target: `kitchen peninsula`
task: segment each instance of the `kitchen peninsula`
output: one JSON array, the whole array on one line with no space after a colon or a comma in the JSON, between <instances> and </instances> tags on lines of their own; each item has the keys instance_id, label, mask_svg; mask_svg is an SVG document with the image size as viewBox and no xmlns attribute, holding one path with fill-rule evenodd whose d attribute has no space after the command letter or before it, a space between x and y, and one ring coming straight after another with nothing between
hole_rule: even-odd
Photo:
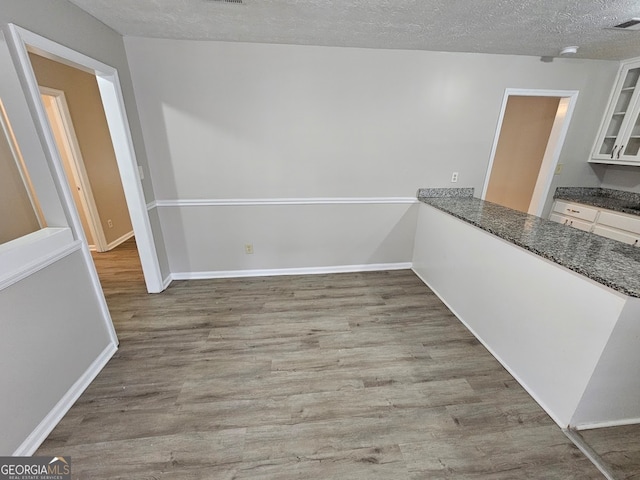
<instances>
[{"instance_id":1,"label":"kitchen peninsula","mask_svg":"<svg viewBox=\"0 0 640 480\"><path fill-rule=\"evenodd\" d=\"M640 347L640 249L474 198L472 189L421 189L418 193L420 204L413 262L414 270L538 402L561 427L582 429L640 422Z\"/></svg>"}]
</instances>

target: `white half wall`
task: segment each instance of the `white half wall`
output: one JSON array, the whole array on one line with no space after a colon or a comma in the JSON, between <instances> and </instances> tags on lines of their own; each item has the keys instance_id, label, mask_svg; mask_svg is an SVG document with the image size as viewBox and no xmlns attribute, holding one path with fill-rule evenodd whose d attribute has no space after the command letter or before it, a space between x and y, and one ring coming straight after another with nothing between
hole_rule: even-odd
<instances>
[{"instance_id":1,"label":"white half wall","mask_svg":"<svg viewBox=\"0 0 640 480\"><path fill-rule=\"evenodd\" d=\"M413 261L414 270L562 428L572 426L576 409L586 406L582 420L587 418L595 423L613 419L628 422L629 416L639 412L637 372L639 365L637 354L633 354L629 362L622 361L633 347L637 351L637 317L631 318L638 308L626 311L627 297L428 205L420 205ZM619 336L632 333L622 354L615 354L622 343L618 340L610 342L615 328ZM619 368L618 376L607 378L606 369ZM623 378L630 378L631 388L624 385ZM619 318L623 319L623 329L616 326ZM609 349L609 359L603 364L600 359L605 357Z\"/></svg>"},{"instance_id":2,"label":"white half wall","mask_svg":"<svg viewBox=\"0 0 640 480\"><path fill-rule=\"evenodd\" d=\"M0 438L0 455L30 455L51 431L104 364L96 365L96 359L101 358L105 363L117 348L109 333L81 251L77 251L0 291L0 308L2 324L0 339L0 423L2 427ZM70 288L73 288L73 301L70 296Z\"/></svg>"},{"instance_id":3,"label":"white half wall","mask_svg":"<svg viewBox=\"0 0 640 480\"><path fill-rule=\"evenodd\" d=\"M244 271L294 269L310 269L322 267L360 267L365 270L368 265L383 265L409 264L411 260L417 209L418 205L413 203L385 204L374 203L302 204L253 204L248 205L186 206L164 206L158 208L169 256L170 268L176 278L217 276L221 272L235 272L239 275ZM245 244L253 245L254 254L245 254Z\"/></svg>"},{"instance_id":4,"label":"white half wall","mask_svg":"<svg viewBox=\"0 0 640 480\"><path fill-rule=\"evenodd\" d=\"M534 57L412 51L166 40L125 37L125 44L157 202L216 199L371 197L414 197L418 187L449 187L452 171L460 172L457 186L482 188L505 88L578 90L580 95L560 160L565 165L559 183L598 186L600 179L587 160L619 63L558 58L547 64ZM196 244L222 228L195 219L222 221L227 232L251 229L255 238L276 238L268 231L269 225L281 223L279 208L259 209L259 215L243 210L237 217L215 212L217 206L186 206L178 212L161 208L160 216L172 273L187 268L202 272L223 263L233 270L247 268L248 259L233 252L247 240L238 238L216 244L221 250L214 252ZM308 248L308 264L338 260L317 253L302 229L286 229L286 243L292 255L272 256L269 265L285 268ZM315 209L299 208L287 211L291 224L308 225ZM334 225L350 225L355 217L348 207L331 209ZM357 252L361 239L350 231L338 242L345 251ZM318 220L318 226L329 225L326 217ZM337 254L346 260L354 255Z\"/></svg>"},{"instance_id":5,"label":"white half wall","mask_svg":"<svg viewBox=\"0 0 640 480\"><path fill-rule=\"evenodd\" d=\"M579 429L640 423L640 358L640 350L638 346L640 339L640 298L629 298L610 338L571 422L572 426Z\"/></svg>"}]
</instances>

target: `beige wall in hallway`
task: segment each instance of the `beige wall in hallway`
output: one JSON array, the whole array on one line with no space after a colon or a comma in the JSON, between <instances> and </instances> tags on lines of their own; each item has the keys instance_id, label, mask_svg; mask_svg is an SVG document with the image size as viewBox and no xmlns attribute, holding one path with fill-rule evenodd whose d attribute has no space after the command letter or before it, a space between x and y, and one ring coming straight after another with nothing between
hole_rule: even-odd
<instances>
[{"instance_id":1,"label":"beige wall in hallway","mask_svg":"<svg viewBox=\"0 0 640 480\"><path fill-rule=\"evenodd\" d=\"M526 213L529 207L558 107L560 97L518 96L510 96L508 100L485 199Z\"/></svg>"},{"instance_id":2,"label":"beige wall in hallway","mask_svg":"<svg viewBox=\"0 0 640 480\"><path fill-rule=\"evenodd\" d=\"M95 76L34 54L30 54L31 62L38 81L39 85L64 91L85 166L107 243L111 243L132 231L132 227L110 135L101 101L99 90ZM108 226L109 218L113 223L113 229Z\"/></svg>"}]
</instances>

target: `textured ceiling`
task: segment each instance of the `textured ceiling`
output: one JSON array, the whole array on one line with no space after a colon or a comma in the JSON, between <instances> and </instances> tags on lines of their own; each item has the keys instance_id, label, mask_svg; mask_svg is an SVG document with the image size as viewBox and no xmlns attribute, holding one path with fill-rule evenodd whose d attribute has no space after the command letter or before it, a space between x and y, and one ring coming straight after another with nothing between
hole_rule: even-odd
<instances>
[{"instance_id":1,"label":"textured ceiling","mask_svg":"<svg viewBox=\"0 0 640 480\"><path fill-rule=\"evenodd\" d=\"M576 45L580 47L576 58L609 59L616 60L640 56L640 31L615 31L607 28L634 17L640 17L640 0L280 0L244 0L243 5L209 0L69 0L125 36L336 46L492 53L543 56L556 56L562 47Z\"/></svg>"}]
</instances>

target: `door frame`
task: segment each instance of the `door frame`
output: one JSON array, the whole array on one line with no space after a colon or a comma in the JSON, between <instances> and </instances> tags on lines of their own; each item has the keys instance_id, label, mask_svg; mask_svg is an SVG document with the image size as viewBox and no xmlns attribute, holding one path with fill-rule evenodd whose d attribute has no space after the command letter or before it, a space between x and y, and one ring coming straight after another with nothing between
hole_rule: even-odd
<instances>
[{"instance_id":1,"label":"door frame","mask_svg":"<svg viewBox=\"0 0 640 480\"><path fill-rule=\"evenodd\" d=\"M497 148L501 132L508 100L510 96L525 96L558 97L562 99L568 99L568 105L562 123L559 128L554 144L548 142L534 191L534 196L538 200L533 202L529 209L529 213L538 216L542 215L548 194L550 189L561 152L576 104L579 92L574 90L558 90L528 89L506 88L504 94L496 131L493 142L481 197L481 199L485 199L488 188ZM556 126L555 121L552 132Z\"/></svg>"},{"instance_id":2,"label":"door frame","mask_svg":"<svg viewBox=\"0 0 640 480\"><path fill-rule=\"evenodd\" d=\"M44 138L45 146L51 154L54 169L59 177L64 178L61 161L57 154L57 150L40 97L40 93L28 54L29 50L50 59L95 75L101 96L106 117L114 148L116 159L135 236L148 293L159 293L166 288L162 275L140 176L117 69L14 24L9 24L8 28L10 43L18 69L25 83L25 92L35 116L36 123ZM68 206L76 236L87 244L76 210ZM69 192L63 196L66 203L73 201ZM100 283L96 272L94 280L101 290ZM90 256L87 245L86 254Z\"/></svg>"},{"instance_id":3,"label":"door frame","mask_svg":"<svg viewBox=\"0 0 640 480\"><path fill-rule=\"evenodd\" d=\"M104 233L86 169L68 107L64 91L48 87L39 86L40 95L50 97L56 109L55 116L58 117L54 120L64 135L63 141L64 145L58 147L65 149L66 156L69 160L69 166L75 183L79 188L80 205L76 205L77 209L82 209L92 237L95 243L94 248L99 252L107 251L107 242Z\"/></svg>"}]
</instances>

